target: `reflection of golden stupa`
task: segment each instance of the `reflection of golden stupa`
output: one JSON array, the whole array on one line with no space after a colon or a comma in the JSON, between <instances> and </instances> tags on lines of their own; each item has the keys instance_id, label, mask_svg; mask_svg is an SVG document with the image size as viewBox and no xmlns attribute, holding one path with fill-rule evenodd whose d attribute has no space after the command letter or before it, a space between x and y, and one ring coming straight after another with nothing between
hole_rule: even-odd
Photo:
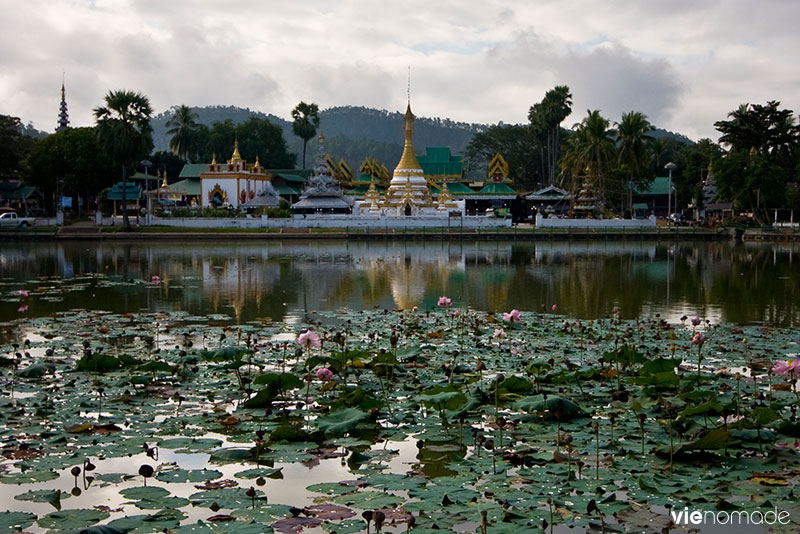
<instances>
[{"instance_id":1,"label":"reflection of golden stupa","mask_svg":"<svg viewBox=\"0 0 800 534\"><path fill-rule=\"evenodd\" d=\"M423 171L414 153L413 140L413 124L414 116L411 110L409 102L404 118L405 124L405 135L404 148L400 161L394 171L393 176L385 196L385 206L397 207L403 212L410 214L417 211L418 207L428 207L433 206L433 200Z\"/></svg>"},{"instance_id":2,"label":"reflection of golden stupa","mask_svg":"<svg viewBox=\"0 0 800 534\"><path fill-rule=\"evenodd\" d=\"M426 283L426 274L427 266L422 265L417 262L406 262L404 258L399 258L395 263L387 265L391 288L391 292L397 308L409 309L416 305L420 304L424 299Z\"/></svg>"}]
</instances>

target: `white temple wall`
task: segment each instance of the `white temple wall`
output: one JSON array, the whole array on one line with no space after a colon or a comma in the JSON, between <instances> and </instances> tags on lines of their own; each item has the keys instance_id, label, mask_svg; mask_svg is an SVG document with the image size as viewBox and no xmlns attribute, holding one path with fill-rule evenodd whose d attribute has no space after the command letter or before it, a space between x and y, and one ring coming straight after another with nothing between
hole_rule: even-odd
<instances>
[{"instance_id":1,"label":"white temple wall","mask_svg":"<svg viewBox=\"0 0 800 534\"><path fill-rule=\"evenodd\" d=\"M511 219L482 216L470 216L452 217L439 214L435 216L416 216L400 217L362 216L326 214L322 215L299 215L289 219L270 219L265 216L249 218L204 218L196 217L184 218L168 217L164 218L152 216L151 225L159 225L202 229L207 228L342 228L365 229L404 229L427 228L453 228L486 229L509 228L513 225Z\"/></svg>"}]
</instances>

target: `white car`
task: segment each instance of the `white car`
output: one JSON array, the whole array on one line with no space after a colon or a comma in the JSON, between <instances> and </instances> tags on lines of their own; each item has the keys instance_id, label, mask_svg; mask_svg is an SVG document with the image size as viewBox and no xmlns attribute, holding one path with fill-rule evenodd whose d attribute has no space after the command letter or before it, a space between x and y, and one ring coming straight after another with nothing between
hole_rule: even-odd
<instances>
[{"instance_id":1,"label":"white car","mask_svg":"<svg viewBox=\"0 0 800 534\"><path fill-rule=\"evenodd\" d=\"M0 215L0 227L15 227L26 228L34 225L34 218L20 217L19 218L15 212L7 212Z\"/></svg>"}]
</instances>

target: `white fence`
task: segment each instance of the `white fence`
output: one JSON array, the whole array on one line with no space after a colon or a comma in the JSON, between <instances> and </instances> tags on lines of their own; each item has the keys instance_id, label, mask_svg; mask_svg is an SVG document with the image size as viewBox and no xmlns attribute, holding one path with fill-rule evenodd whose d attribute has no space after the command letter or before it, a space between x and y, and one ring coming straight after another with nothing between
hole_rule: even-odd
<instances>
[{"instance_id":1,"label":"white fence","mask_svg":"<svg viewBox=\"0 0 800 534\"><path fill-rule=\"evenodd\" d=\"M317 215L297 216L285 219L270 219L265 216L258 218L207 218L193 217L187 218L165 217L150 217L142 224L195 228L343 228L366 229L458 228L483 229L511 228L512 223L511 219L482 216L440 217L411 216L403 217L373 217L329 214L331 215Z\"/></svg>"},{"instance_id":2,"label":"white fence","mask_svg":"<svg viewBox=\"0 0 800 534\"><path fill-rule=\"evenodd\" d=\"M600 229L635 228L652 228L656 227L656 219L653 215L646 219L570 219L544 218L541 214L537 214L535 223L537 228L577 228Z\"/></svg>"}]
</instances>

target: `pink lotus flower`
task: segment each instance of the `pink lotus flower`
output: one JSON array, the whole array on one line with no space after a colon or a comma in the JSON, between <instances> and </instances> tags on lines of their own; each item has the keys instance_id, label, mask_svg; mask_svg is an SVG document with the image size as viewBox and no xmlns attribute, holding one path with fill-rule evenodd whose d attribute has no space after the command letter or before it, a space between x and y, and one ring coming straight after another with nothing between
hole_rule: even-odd
<instances>
[{"instance_id":1,"label":"pink lotus flower","mask_svg":"<svg viewBox=\"0 0 800 534\"><path fill-rule=\"evenodd\" d=\"M159 284L160 282L160 277L157 275L153 275L151 278L152 285L153 284Z\"/></svg>"},{"instance_id":2,"label":"pink lotus flower","mask_svg":"<svg viewBox=\"0 0 800 534\"><path fill-rule=\"evenodd\" d=\"M23 297L28 297L29 295L28 291L23 289L21 289L17 291L18 295L19 295Z\"/></svg>"},{"instance_id":3,"label":"pink lotus flower","mask_svg":"<svg viewBox=\"0 0 800 534\"><path fill-rule=\"evenodd\" d=\"M326 368L321 368L316 371L316 375L318 379L324 382L327 382L333 379L333 373L330 369Z\"/></svg>"},{"instance_id":4,"label":"pink lotus flower","mask_svg":"<svg viewBox=\"0 0 800 534\"><path fill-rule=\"evenodd\" d=\"M694 327L700 325L701 321L702 320L698 317L700 316L696 316L691 319L691 322Z\"/></svg>"},{"instance_id":5,"label":"pink lotus flower","mask_svg":"<svg viewBox=\"0 0 800 534\"><path fill-rule=\"evenodd\" d=\"M557 309L557 305L556 304L552 304L551 309L554 313Z\"/></svg>"},{"instance_id":6,"label":"pink lotus flower","mask_svg":"<svg viewBox=\"0 0 800 534\"><path fill-rule=\"evenodd\" d=\"M706 339L704 335L699 332L693 335L691 343L692 342L693 345L701 346L705 343Z\"/></svg>"},{"instance_id":7,"label":"pink lotus flower","mask_svg":"<svg viewBox=\"0 0 800 534\"><path fill-rule=\"evenodd\" d=\"M440 296L438 300L437 305L441 307L448 307L452 305L452 301L449 297L445 296Z\"/></svg>"},{"instance_id":8,"label":"pink lotus flower","mask_svg":"<svg viewBox=\"0 0 800 534\"><path fill-rule=\"evenodd\" d=\"M496 339L502 339L506 337L506 333L504 329L500 328L498 328L494 330L493 337Z\"/></svg>"},{"instance_id":9,"label":"pink lotus flower","mask_svg":"<svg viewBox=\"0 0 800 534\"><path fill-rule=\"evenodd\" d=\"M305 332L300 334L297 338L297 344L304 348L308 349L313 348L320 348L322 345L319 335L311 329L309 329Z\"/></svg>"},{"instance_id":10,"label":"pink lotus flower","mask_svg":"<svg viewBox=\"0 0 800 534\"><path fill-rule=\"evenodd\" d=\"M26 312L28 309L28 305L24 305L18 308L18 312L21 313Z\"/></svg>"},{"instance_id":11,"label":"pink lotus flower","mask_svg":"<svg viewBox=\"0 0 800 534\"><path fill-rule=\"evenodd\" d=\"M507 322L519 322L521 319L521 312L517 309L512 309L512 312L503 313L503 320Z\"/></svg>"},{"instance_id":12,"label":"pink lotus flower","mask_svg":"<svg viewBox=\"0 0 800 534\"><path fill-rule=\"evenodd\" d=\"M461 313L460 310L455 310L452 315L454 316L452 317L459 317Z\"/></svg>"},{"instance_id":13,"label":"pink lotus flower","mask_svg":"<svg viewBox=\"0 0 800 534\"><path fill-rule=\"evenodd\" d=\"M787 374L794 378L798 377L800 374L800 359L793 359L795 360L778 361L772 369L775 374L781 374L779 375Z\"/></svg>"}]
</instances>

